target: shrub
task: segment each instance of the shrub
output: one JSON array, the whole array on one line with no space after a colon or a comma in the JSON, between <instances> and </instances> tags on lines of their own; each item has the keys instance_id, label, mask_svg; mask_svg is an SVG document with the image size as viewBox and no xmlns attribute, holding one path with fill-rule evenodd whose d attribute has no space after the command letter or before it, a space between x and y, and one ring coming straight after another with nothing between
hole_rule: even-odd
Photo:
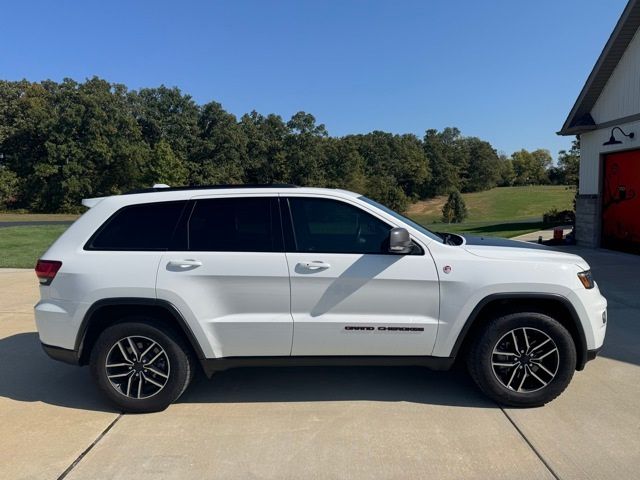
<instances>
[{"instance_id":1,"label":"shrub","mask_svg":"<svg viewBox=\"0 0 640 480\"><path fill-rule=\"evenodd\" d=\"M459 191L455 190L450 192L447 201L443 207L442 212L442 216L443 222L450 223L461 223L466 218L468 214L464 200Z\"/></svg>"},{"instance_id":2,"label":"shrub","mask_svg":"<svg viewBox=\"0 0 640 480\"><path fill-rule=\"evenodd\" d=\"M562 224L575 224L575 212L571 210L565 210L559 211L556 207L543 214L543 225Z\"/></svg>"}]
</instances>

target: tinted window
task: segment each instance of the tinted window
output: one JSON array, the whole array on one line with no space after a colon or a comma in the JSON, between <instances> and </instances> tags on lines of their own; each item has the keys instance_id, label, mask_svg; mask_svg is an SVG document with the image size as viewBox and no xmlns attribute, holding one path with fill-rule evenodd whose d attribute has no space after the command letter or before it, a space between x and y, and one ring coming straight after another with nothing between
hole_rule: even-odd
<instances>
[{"instance_id":1,"label":"tinted window","mask_svg":"<svg viewBox=\"0 0 640 480\"><path fill-rule=\"evenodd\" d=\"M108 220L88 243L87 248L99 250L166 250L169 245L178 220L186 202L166 202L134 205L123 208Z\"/></svg>"},{"instance_id":2,"label":"tinted window","mask_svg":"<svg viewBox=\"0 0 640 480\"><path fill-rule=\"evenodd\" d=\"M289 199L293 223L294 234L297 251L308 252L337 253L388 253L388 241L390 226L378 219L358 208L345 203L326 199L304 198L293 198Z\"/></svg>"},{"instance_id":3,"label":"tinted window","mask_svg":"<svg viewBox=\"0 0 640 480\"><path fill-rule=\"evenodd\" d=\"M440 242L444 239L414 221L375 201L363 196L360 196L359 199L376 207L388 214L400 220L414 228L424 234L430 238Z\"/></svg>"},{"instance_id":4,"label":"tinted window","mask_svg":"<svg viewBox=\"0 0 640 480\"><path fill-rule=\"evenodd\" d=\"M282 251L282 236L278 206L276 198L250 198L209 199L197 201L189 221L189 249L199 251L214 251L259 252Z\"/></svg>"}]
</instances>

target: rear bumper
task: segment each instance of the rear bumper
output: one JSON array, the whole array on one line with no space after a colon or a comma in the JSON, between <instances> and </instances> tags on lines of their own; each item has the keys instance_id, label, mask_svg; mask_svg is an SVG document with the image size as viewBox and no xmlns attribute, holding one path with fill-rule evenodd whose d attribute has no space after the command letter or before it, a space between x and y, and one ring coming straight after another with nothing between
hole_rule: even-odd
<instances>
[{"instance_id":1,"label":"rear bumper","mask_svg":"<svg viewBox=\"0 0 640 480\"><path fill-rule=\"evenodd\" d=\"M75 365L79 365L79 356L77 351L58 347L45 344L41 343L43 349L48 356L53 359L65 363Z\"/></svg>"}]
</instances>

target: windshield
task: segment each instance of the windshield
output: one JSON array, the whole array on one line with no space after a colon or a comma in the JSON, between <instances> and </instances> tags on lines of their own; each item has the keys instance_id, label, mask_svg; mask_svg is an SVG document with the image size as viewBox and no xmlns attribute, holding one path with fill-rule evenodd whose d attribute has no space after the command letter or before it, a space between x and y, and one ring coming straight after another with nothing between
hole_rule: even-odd
<instances>
[{"instance_id":1,"label":"windshield","mask_svg":"<svg viewBox=\"0 0 640 480\"><path fill-rule=\"evenodd\" d=\"M409 225L413 228L419 231L430 238L439 242L443 241L441 237L427 229L421 225L410 219L398 213L379 203L364 196L360 196L359 199L381 210L399 220Z\"/></svg>"}]
</instances>

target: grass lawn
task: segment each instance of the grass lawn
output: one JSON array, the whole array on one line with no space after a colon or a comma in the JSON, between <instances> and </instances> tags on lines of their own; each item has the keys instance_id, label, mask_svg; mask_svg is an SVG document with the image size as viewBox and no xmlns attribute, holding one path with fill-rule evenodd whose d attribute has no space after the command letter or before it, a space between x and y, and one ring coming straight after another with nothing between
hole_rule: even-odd
<instances>
[{"instance_id":1,"label":"grass lawn","mask_svg":"<svg viewBox=\"0 0 640 480\"><path fill-rule=\"evenodd\" d=\"M576 189L566 186L529 186L525 187L499 187L488 191L463 194L469 215L466 221L460 224L447 224L441 222L441 211L447 197L440 197L416 203L408 208L406 215L434 231L475 235L504 237L509 238L543 229L542 214L554 208L561 210L572 209Z\"/></svg>"},{"instance_id":2,"label":"grass lawn","mask_svg":"<svg viewBox=\"0 0 640 480\"><path fill-rule=\"evenodd\" d=\"M46 226L20 226L0 228L0 267L25 268L33 268L37 260L40 256L66 229L66 225L50 225Z\"/></svg>"},{"instance_id":3,"label":"grass lawn","mask_svg":"<svg viewBox=\"0 0 640 480\"><path fill-rule=\"evenodd\" d=\"M469 215L464 225L481 222L504 223L527 221L541 221L543 213L555 207L559 210L572 209L572 204L576 189L565 186L528 186L526 187L501 187L482 192L470 193L463 194ZM419 202L410 206L406 213L411 218L429 228L443 228L442 224L438 227L430 224L441 222L442 208L446 201L446 197L440 197L433 199ZM447 229L451 230L448 225Z\"/></svg>"},{"instance_id":4,"label":"grass lawn","mask_svg":"<svg viewBox=\"0 0 640 480\"><path fill-rule=\"evenodd\" d=\"M0 212L0 222L17 222L40 221L74 221L80 216L76 214L41 214L19 213L6 213Z\"/></svg>"},{"instance_id":5,"label":"grass lawn","mask_svg":"<svg viewBox=\"0 0 640 480\"><path fill-rule=\"evenodd\" d=\"M542 221L526 222L497 222L467 222L459 224L429 224L424 226L433 231L481 236L500 237L509 238L541 230L548 227L543 225Z\"/></svg>"}]
</instances>

